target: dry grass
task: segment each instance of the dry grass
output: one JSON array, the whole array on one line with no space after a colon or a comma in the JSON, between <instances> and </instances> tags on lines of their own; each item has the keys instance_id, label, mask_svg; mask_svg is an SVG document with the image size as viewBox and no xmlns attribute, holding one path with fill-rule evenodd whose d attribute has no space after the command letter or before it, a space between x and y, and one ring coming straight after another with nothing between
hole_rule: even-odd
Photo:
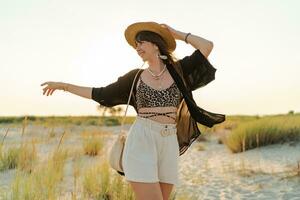
<instances>
[{"instance_id":1,"label":"dry grass","mask_svg":"<svg viewBox=\"0 0 300 200\"><path fill-rule=\"evenodd\" d=\"M91 136L104 137L108 137L112 135L113 134L109 131L101 130L102 129L98 130L94 130L90 131L91 130L87 131L82 131L80 134L82 138L93 137Z\"/></svg>"},{"instance_id":2,"label":"dry grass","mask_svg":"<svg viewBox=\"0 0 300 200\"><path fill-rule=\"evenodd\" d=\"M35 145L33 139L30 145L28 142L24 143L24 139L23 138L27 124L27 117L24 118L22 125L22 130L21 134L22 140L20 146L20 147L13 146L9 147L5 152L4 147L4 141L9 132L9 128L7 129L0 146L0 171L6 170L9 169L13 169L17 167L22 170L29 172L31 172L33 168L34 162L35 161L37 157L37 153L35 147Z\"/></svg>"},{"instance_id":3,"label":"dry grass","mask_svg":"<svg viewBox=\"0 0 300 200\"><path fill-rule=\"evenodd\" d=\"M21 136L23 137L24 136L26 127L28 123L28 118L26 115L22 123L22 131Z\"/></svg>"},{"instance_id":4,"label":"dry grass","mask_svg":"<svg viewBox=\"0 0 300 200\"><path fill-rule=\"evenodd\" d=\"M37 125L41 124L48 127L53 126L54 124L59 126L69 124L81 126L87 126L85 125L92 126L113 125L118 125L123 116L114 116L116 117L105 116L101 117L97 116L50 116L46 117L38 116L22 116L18 117L0 117L0 124L26 124L25 127L28 123ZM125 120L126 125L127 124L132 124L135 119L135 117L127 116Z\"/></svg>"},{"instance_id":5,"label":"dry grass","mask_svg":"<svg viewBox=\"0 0 300 200\"><path fill-rule=\"evenodd\" d=\"M100 199L126 199L130 200L135 198L132 190L129 184L119 175L115 172L113 173L110 169L110 167L107 161L103 161L99 166L95 166L90 168L84 173L83 177L82 187L83 185L83 193L85 198Z\"/></svg>"},{"instance_id":6,"label":"dry grass","mask_svg":"<svg viewBox=\"0 0 300 200\"><path fill-rule=\"evenodd\" d=\"M33 169L36 163L37 159L37 153L35 145L35 143L33 142L29 143L22 144L22 146L20 148L18 157L18 161L17 165L19 169L30 173Z\"/></svg>"},{"instance_id":7,"label":"dry grass","mask_svg":"<svg viewBox=\"0 0 300 200\"><path fill-rule=\"evenodd\" d=\"M220 130L233 130L239 126L241 124L248 122L254 121L261 118L262 117L257 116L239 115L232 115L230 116L226 116L226 120L223 123L214 125L212 128L210 128L200 124L198 124L198 126L203 133L211 133L216 132Z\"/></svg>"},{"instance_id":8,"label":"dry grass","mask_svg":"<svg viewBox=\"0 0 300 200\"><path fill-rule=\"evenodd\" d=\"M286 142L291 141L300 140L300 116L296 115L295 116L291 115L292 116L268 117L253 121L241 124L230 134L225 138L224 142L230 150L234 153L242 152L251 149L262 146L266 146L266 145Z\"/></svg>"},{"instance_id":9,"label":"dry grass","mask_svg":"<svg viewBox=\"0 0 300 200\"><path fill-rule=\"evenodd\" d=\"M83 133L82 136L84 141L83 142L83 146L84 154L86 155L93 156L97 156L99 152L103 149L104 145L104 136L100 135L102 134L97 134Z\"/></svg>"},{"instance_id":10,"label":"dry grass","mask_svg":"<svg viewBox=\"0 0 300 200\"><path fill-rule=\"evenodd\" d=\"M57 135L56 134L54 131L54 127L52 126L48 132L48 136L49 138L53 138Z\"/></svg>"},{"instance_id":11,"label":"dry grass","mask_svg":"<svg viewBox=\"0 0 300 200\"><path fill-rule=\"evenodd\" d=\"M86 170L86 171L83 175L83 180L82 184L83 188L83 193L86 198L101 199L110 199L108 190L110 178L109 173L107 166L101 165L103 166L94 166Z\"/></svg>"},{"instance_id":12,"label":"dry grass","mask_svg":"<svg viewBox=\"0 0 300 200\"><path fill-rule=\"evenodd\" d=\"M12 189L11 195L11 199L17 200L30 199L34 200L47 199L57 199L59 192L59 184L63 179L63 169L67 155L67 151L63 150L55 150L49 158L47 162L43 163L34 168L31 174L25 173L19 169L16 174L16 175L11 187Z\"/></svg>"},{"instance_id":13,"label":"dry grass","mask_svg":"<svg viewBox=\"0 0 300 200\"><path fill-rule=\"evenodd\" d=\"M9 127L7 130L1 144L0 145L0 171L6 170L9 169L13 169L17 167L22 170L29 172L31 172L33 168L34 163L37 157L37 153L35 147L35 143L34 138L29 144L28 142L24 143L24 139L23 138L27 124L27 117L25 117L24 121L23 119L22 131L21 135L22 139L20 146L20 147L13 146L9 147L5 152L4 147L4 141L8 133L9 129Z\"/></svg>"},{"instance_id":14,"label":"dry grass","mask_svg":"<svg viewBox=\"0 0 300 200\"><path fill-rule=\"evenodd\" d=\"M80 161L80 155L78 154L76 155L75 155L72 161L73 167L73 174L72 172L73 178L73 191L71 192L72 198L73 199L77 199L78 187L78 181L80 177L81 173L81 170L80 170L82 166L82 163Z\"/></svg>"},{"instance_id":15,"label":"dry grass","mask_svg":"<svg viewBox=\"0 0 300 200\"><path fill-rule=\"evenodd\" d=\"M18 157L20 153L20 148L16 147L11 147L6 150L6 152L3 148L3 145L1 145L0 165L0 171L8 170L9 169L13 169L17 167L18 163Z\"/></svg>"}]
</instances>

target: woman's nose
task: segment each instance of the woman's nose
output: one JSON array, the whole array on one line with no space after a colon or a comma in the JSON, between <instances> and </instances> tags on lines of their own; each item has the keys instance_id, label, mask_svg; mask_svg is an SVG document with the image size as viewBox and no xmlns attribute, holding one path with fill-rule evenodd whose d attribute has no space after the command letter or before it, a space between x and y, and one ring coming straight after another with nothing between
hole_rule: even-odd
<instances>
[{"instance_id":1,"label":"woman's nose","mask_svg":"<svg viewBox=\"0 0 300 200\"><path fill-rule=\"evenodd\" d=\"M140 44L136 44L136 50L140 49Z\"/></svg>"}]
</instances>

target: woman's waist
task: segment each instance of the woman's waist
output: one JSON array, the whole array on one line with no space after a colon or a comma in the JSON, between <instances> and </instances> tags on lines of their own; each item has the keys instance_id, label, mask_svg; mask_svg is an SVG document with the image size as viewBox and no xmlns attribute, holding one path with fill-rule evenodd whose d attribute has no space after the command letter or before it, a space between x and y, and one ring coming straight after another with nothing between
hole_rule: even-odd
<instances>
[{"instance_id":1,"label":"woman's waist","mask_svg":"<svg viewBox=\"0 0 300 200\"><path fill-rule=\"evenodd\" d=\"M138 110L138 116L145 118L150 118L155 121L163 124L164 123L175 124L176 122L177 108L173 107L152 107L150 108L142 108Z\"/></svg>"},{"instance_id":2,"label":"woman's waist","mask_svg":"<svg viewBox=\"0 0 300 200\"><path fill-rule=\"evenodd\" d=\"M151 112L156 113L175 113L176 115L177 111L177 107L170 106L167 106L163 107L143 107L138 109L138 113L145 113L149 112L153 113Z\"/></svg>"},{"instance_id":3,"label":"woman's waist","mask_svg":"<svg viewBox=\"0 0 300 200\"><path fill-rule=\"evenodd\" d=\"M140 116L137 116L136 118L136 122L142 124L143 124L143 126L152 130L159 132L163 131L167 131L171 132L176 133L177 129L176 123L164 123L152 120L152 119L145 118Z\"/></svg>"}]
</instances>

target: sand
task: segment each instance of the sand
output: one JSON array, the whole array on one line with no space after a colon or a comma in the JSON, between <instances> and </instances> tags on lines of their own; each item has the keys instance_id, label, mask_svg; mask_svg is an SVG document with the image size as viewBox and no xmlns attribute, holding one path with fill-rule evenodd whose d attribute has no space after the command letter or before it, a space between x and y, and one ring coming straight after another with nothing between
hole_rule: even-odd
<instances>
[{"instance_id":1,"label":"sand","mask_svg":"<svg viewBox=\"0 0 300 200\"><path fill-rule=\"evenodd\" d=\"M272 145L251 150L242 153L234 154L229 151L225 145L219 144L216 134L211 134L207 141L201 142L194 142L190 148L179 158L179 186L175 189L177 198L196 199L281 199L300 199L300 172L298 168L298 162L300 162L300 143L289 143ZM55 138L49 139L48 134L50 130L46 126L27 126L25 134L26 139L34 138L40 142L37 146L38 154L40 160L46 159L48 154L56 147L59 142L60 137L64 130L68 130L62 143L64 147L80 148L80 144L82 139L80 135L81 131L97 131L101 127L93 126L83 127L79 126L63 127L54 127ZM10 185L15 175L16 170L7 170L0 173L0 193L10 189ZM72 160L67 160L65 167L65 176L63 182L65 193L70 194L73 182L72 175ZM5 142L5 146L14 145L18 145L22 139L20 138L21 127L11 128ZM110 131L111 135L107 137L107 145L111 144L120 127L103 127L102 130ZM86 166L90 166L99 161L100 157L92 158L85 156L82 159ZM1 125L0 130L0 139L4 136L7 125ZM205 149L201 151L197 150L199 145ZM68 195L65 195L63 199L68 199ZM124 128L129 129L129 124Z\"/></svg>"},{"instance_id":2,"label":"sand","mask_svg":"<svg viewBox=\"0 0 300 200\"><path fill-rule=\"evenodd\" d=\"M226 146L217 143L217 138L213 137L206 142L201 142L205 149L204 151L197 151L197 143L193 143L192 147L185 154L180 157L180 176L181 184L178 189L178 193L185 192L192 195L192 199L300 199L300 172L297 165L300 160L300 144L281 144L272 145L251 150L242 153L234 154L229 151Z\"/></svg>"}]
</instances>

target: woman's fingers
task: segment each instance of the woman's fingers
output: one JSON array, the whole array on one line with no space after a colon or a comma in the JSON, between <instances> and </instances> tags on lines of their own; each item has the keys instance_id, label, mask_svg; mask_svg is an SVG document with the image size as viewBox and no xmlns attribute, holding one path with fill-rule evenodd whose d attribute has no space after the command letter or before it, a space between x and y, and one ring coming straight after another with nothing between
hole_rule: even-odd
<instances>
[{"instance_id":1,"label":"woman's fingers","mask_svg":"<svg viewBox=\"0 0 300 200\"><path fill-rule=\"evenodd\" d=\"M164 23L160 24L160 25L166 28L168 27L168 25Z\"/></svg>"},{"instance_id":2,"label":"woman's fingers","mask_svg":"<svg viewBox=\"0 0 300 200\"><path fill-rule=\"evenodd\" d=\"M47 86L47 88L46 86L43 90L43 95L49 96L49 92L50 93L52 89Z\"/></svg>"},{"instance_id":3,"label":"woman's fingers","mask_svg":"<svg viewBox=\"0 0 300 200\"><path fill-rule=\"evenodd\" d=\"M47 88L45 92L45 95L48 96L49 90L51 89Z\"/></svg>"},{"instance_id":4,"label":"woman's fingers","mask_svg":"<svg viewBox=\"0 0 300 200\"><path fill-rule=\"evenodd\" d=\"M170 31L174 30L168 25L163 23L162 22L161 26L168 29Z\"/></svg>"},{"instance_id":5,"label":"woman's fingers","mask_svg":"<svg viewBox=\"0 0 300 200\"><path fill-rule=\"evenodd\" d=\"M49 96L51 92L52 89L48 89L47 94L47 96Z\"/></svg>"},{"instance_id":6,"label":"woman's fingers","mask_svg":"<svg viewBox=\"0 0 300 200\"><path fill-rule=\"evenodd\" d=\"M48 82L45 82L40 85L41 86L42 86L46 84L48 84Z\"/></svg>"},{"instance_id":7,"label":"woman's fingers","mask_svg":"<svg viewBox=\"0 0 300 200\"><path fill-rule=\"evenodd\" d=\"M176 30L173 28L166 24L163 23L159 25L163 26L161 27L167 28L175 39L177 39L177 30Z\"/></svg>"},{"instance_id":8,"label":"woman's fingers","mask_svg":"<svg viewBox=\"0 0 300 200\"><path fill-rule=\"evenodd\" d=\"M48 88L48 86L44 88L43 89L43 95L47 92Z\"/></svg>"},{"instance_id":9,"label":"woman's fingers","mask_svg":"<svg viewBox=\"0 0 300 200\"><path fill-rule=\"evenodd\" d=\"M55 90L58 89L55 87L57 87L54 82L45 82L41 84L41 86L48 85L44 88L43 89L43 95L48 95L46 96L52 95Z\"/></svg>"},{"instance_id":10,"label":"woman's fingers","mask_svg":"<svg viewBox=\"0 0 300 200\"><path fill-rule=\"evenodd\" d=\"M50 92L50 95L52 95L55 90L56 89L52 89Z\"/></svg>"},{"instance_id":11,"label":"woman's fingers","mask_svg":"<svg viewBox=\"0 0 300 200\"><path fill-rule=\"evenodd\" d=\"M43 96L45 94L46 90L47 89L43 89Z\"/></svg>"},{"instance_id":12,"label":"woman's fingers","mask_svg":"<svg viewBox=\"0 0 300 200\"><path fill-rule=\"evenodd\" d=\"M47 96L52 95L55 90L62 90L63 88L62 84L64 83L60 82L51 82L47 81L49 82L45 82L40 85L42 86L46 85L47 86L43 88L43 95L45 95L46 93Z\"/></svg>"}]
</instances>

